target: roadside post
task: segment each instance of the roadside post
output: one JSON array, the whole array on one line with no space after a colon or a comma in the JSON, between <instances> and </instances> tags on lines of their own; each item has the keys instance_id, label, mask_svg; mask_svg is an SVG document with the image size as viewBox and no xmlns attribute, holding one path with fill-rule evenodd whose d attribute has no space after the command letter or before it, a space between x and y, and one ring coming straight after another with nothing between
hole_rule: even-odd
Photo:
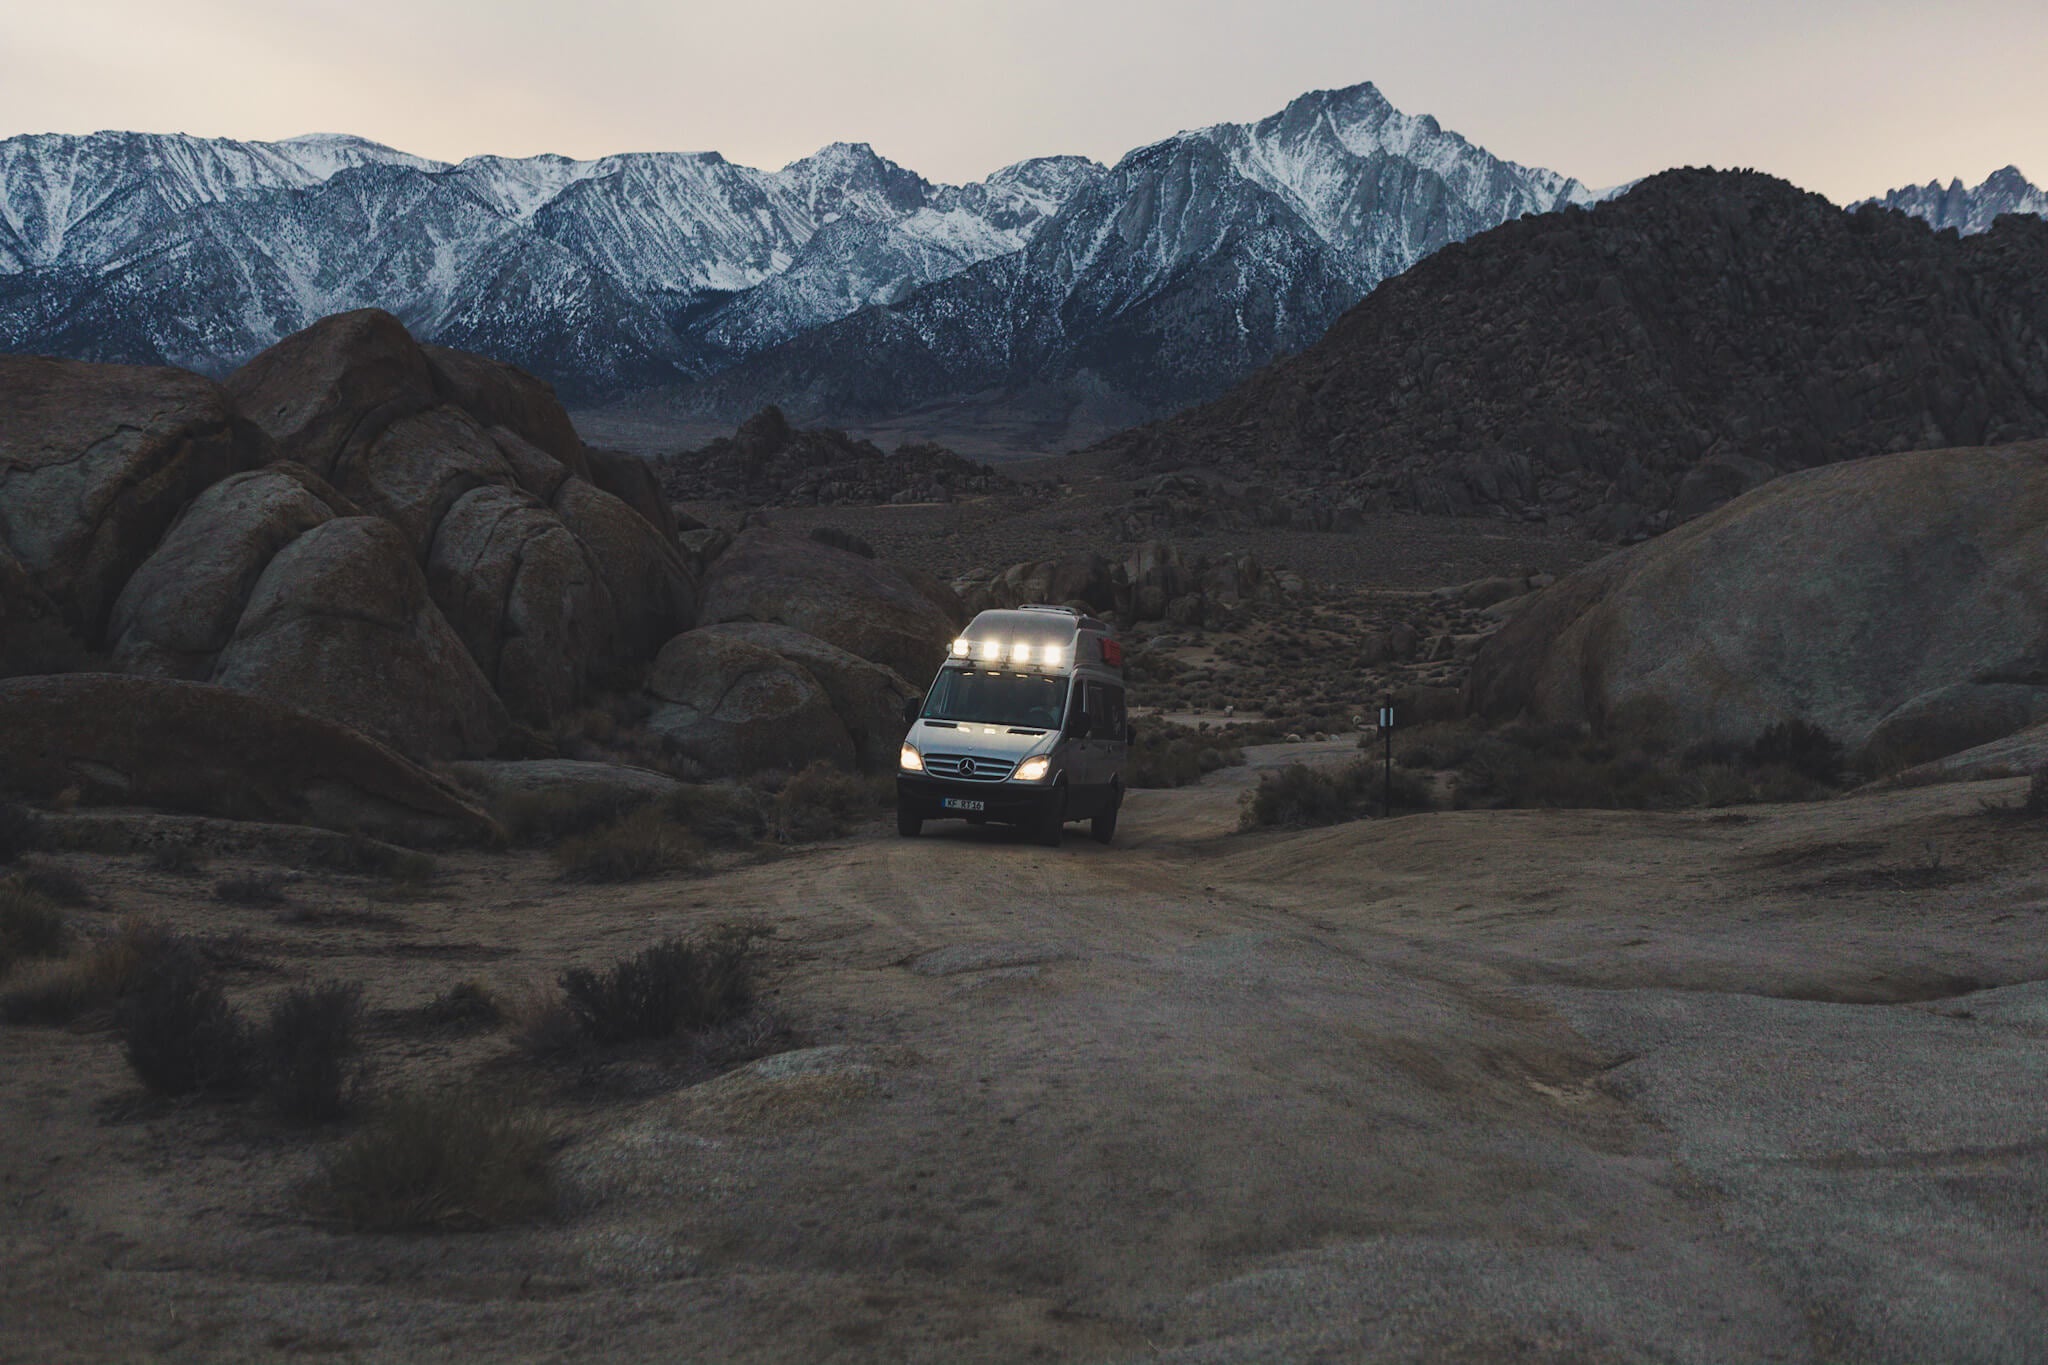
<instances>
[{"instance_id":1,"label":"roadside post","mask_svg":"<svg viewBox=\"0 0 2048 1365\"><path fill-rule=\"evenodd\" d=\"M1392 738L1396 723L1393 697L1388 696L1379 712L1378 725L1384 744L1384 766L1382 802L1382 818L1390 818L1391 803Z\"/></svg>"}]
</instances>

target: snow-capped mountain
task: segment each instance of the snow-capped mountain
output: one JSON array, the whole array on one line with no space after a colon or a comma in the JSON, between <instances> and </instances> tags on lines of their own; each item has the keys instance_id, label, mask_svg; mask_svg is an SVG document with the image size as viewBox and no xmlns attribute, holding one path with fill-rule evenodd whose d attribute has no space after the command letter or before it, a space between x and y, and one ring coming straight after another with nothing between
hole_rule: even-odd
<instances>
[{"instance_id":1,"label":"snow-capped mountain","mask_svg":"<svg viewBox=\"0 0 2048 1365\"><path fill-rule=\"evenodd\" d=\"M1190 131L1130 153L1111 171L1076 188L1055 218L1019 253L960 272L897 303L869 307L751 358L677 396L685 410L731 417L773 400L805 418L873 419L965 393L1057 388L1098 403L1111 394L1126 412L1156 413L1214 395L1266 361L1314 341L1352 303L1423 256L1513 218L1595 198L1571 177L1500 160L1428 118L1403 115L1370 84L1304 95L1267 120Z\"/></svg>"},{"instance_id":2,"label":"snow-capped mountain","mask_svg":"<svg viewBox=\"0 0 2048 1365\"><path fill-rule=\"evenodd\" d=\"M171 135L102 132L84 136L28 135L0 141L0 268L12 271L62 266L88 271L103 267L111 257L193 208L317 185L346 168L383 163L441 170L440 165L355 137L316 134L276 143L238 142Z\"/></svg>"},{"instance_id":3,"label":"snow-capped mountain","mask_svg":"<svg viewBox=\"0 0 2048 1365\"><path fill-rule=\"evenodd\" d=\"M1953 228L1964 236L1984 232L2002 214L2048 215L2048 191L2031 184L2016 166L2008 166L1993 173L1975 188L1966 188L1960 179L1953 179L1945 190L1937 181L1895 189L1870 202L1920 218L1938 229Z\"/></svg>"},{"instance_id":4,"label":"snow-capped mountain","mask_svg":"<svg viewBox=\"0 0 2048 1365\"><path fill-rule=\"evenodd\" d=\"M632 154L597 159L476 157L451 167L350 137L311 137L270 144L104 132L86 137L25 136L0 142L0 348L222 370L323 315L364 305L388 308L424 337L495 353L547 376L575 397L697 377L759 348L1024 246L1067 197L1103 169L1078 157L1022 163L969 186L933 185L860 144L835 144L772 173L733 164L716 154Z\"/></svg>"},{"instance_id":5,"label":"snow-capped mountain","mask_svg":"<svg viewBox=\"0 0 2048 1365\"><path fill-rule=\"evenodd\" d=\"M1086 391L1098 405L1136 416L1214 394L1265 361L1311 342L1352 302L1431 252L1505 221L1592 197L1574 179L1500 160L1428 118L1404 115L1369 84L1305 95L1263 121L1195 129L1130 153L1112 170L1075 156L1024 161L967 186L935 185L862 144L836 143L772 173L734 164L715 153L470 159L450 166L346 136L254 143L139 134L17 137L0 143L0 348L221 370L328 312L381 305L425 338L495 354L546 376L574 400L680 383L685 407L727 414L776 400L807 416L874 414L977 390Z\"/></svg>"}]
</instances>

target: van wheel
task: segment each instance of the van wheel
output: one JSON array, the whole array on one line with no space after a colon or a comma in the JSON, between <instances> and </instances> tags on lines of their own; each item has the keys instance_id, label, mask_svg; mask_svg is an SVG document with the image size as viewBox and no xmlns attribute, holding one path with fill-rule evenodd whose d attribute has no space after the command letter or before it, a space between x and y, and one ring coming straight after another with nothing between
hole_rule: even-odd
<instances>
[{"instance_id":1,"label":"van wheel","mask_svg":"<svg viewBox=\"0 0 2048 1365\"><path fill-rule=\"evenodd\" d=\"M1060 848L1063 839L1067 802L1067 791L1063 786L1055 790L1042 813L1034 833L1038 843L1047 847Z\"/></svg>"},{"instance_id":2,"label":"van wheel","mask_svg":"<svg viewBox=\"0 0 2048 1365\"><path fill-rule=\"evenodd\" d=\"M1116 829L1123 793L1119 787L1113 791L1110 800L1101 813L1094 816L1090 822L1090 835L1096 842L1107 845L1112 841Z\"/></svg>"},{"instance_id":3,"label":"van wheel","mask_svg":"<svg viewBox=\"0 0 2048 1365\"><path fill-rule=\"evenodd\" d=\"M903 837L917 837L921 833L923 820L904 807L899 806L897 813L897 827L899 835Z\"/></svg>"}]
</instances>

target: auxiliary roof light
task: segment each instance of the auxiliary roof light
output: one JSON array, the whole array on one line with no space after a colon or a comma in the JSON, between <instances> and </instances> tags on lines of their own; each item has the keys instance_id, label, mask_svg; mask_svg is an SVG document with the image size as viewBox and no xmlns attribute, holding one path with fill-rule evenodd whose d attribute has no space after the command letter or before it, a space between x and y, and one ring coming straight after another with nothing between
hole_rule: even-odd
<instances>
[{"instance_id":1,"label":"auxiliary roof light","mask_svg":"<svg viewBox=\"0 0 2048 1365\"><path fill-rule=\"evenodd\" d=\"M1030 662L1032 651L1030 644L1019 642L1012 648L1011 661L1016 664L1025 664Z\"/></svg>"},{"instance_id":2,"label":"auxiliary roof light","mask_svg":"<svg viewBox=\"0 0 2048 1365\"><path fill-rule=\"evenodd\" d=\"M1043 647L1043 662L1049 666L1060 666L1064 661L1064 649L1058 644L1048 644Z\"/></svg>"},{"instance_id":3,"label":"auxiliary roof light","mask_svg":"<svg viewBox=\"0 0 2048 1365\"><path fill-rule=\"evenodd\" d=\"M1000 660L1002 649L1001 641L996 640L987 640L981 643L981 656L985 661L994 662Z\"/></svg>"},{"instance_id":4,"label":"auxiliary roof light","mask_svg":"<svg viewBox=\"0 0 2048 1365\"><path fill-rule=\"evenodd\" d=\"M952 642L951 651L953 657L964 658L968 656L970 649L970 642L964 638L957 638Z\"/></svg>"}]
</instances>

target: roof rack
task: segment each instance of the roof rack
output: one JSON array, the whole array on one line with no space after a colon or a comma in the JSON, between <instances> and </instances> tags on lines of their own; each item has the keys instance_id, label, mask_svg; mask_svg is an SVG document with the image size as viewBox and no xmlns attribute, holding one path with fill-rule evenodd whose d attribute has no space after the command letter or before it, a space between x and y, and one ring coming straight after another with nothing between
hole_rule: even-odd
<instances>
[{"instance_id":1,"label":"roof rack","mask_svg":"<svg viewBox=\"0 0 2048 1365\"><path fill-rule=\"evenodd\" d=\"M1084 614L1075 608L1059 605L1037 603L1024 603L1015 608L1016 610L1056 613L1078 618Z\"/></svg>"}]
</instances>

